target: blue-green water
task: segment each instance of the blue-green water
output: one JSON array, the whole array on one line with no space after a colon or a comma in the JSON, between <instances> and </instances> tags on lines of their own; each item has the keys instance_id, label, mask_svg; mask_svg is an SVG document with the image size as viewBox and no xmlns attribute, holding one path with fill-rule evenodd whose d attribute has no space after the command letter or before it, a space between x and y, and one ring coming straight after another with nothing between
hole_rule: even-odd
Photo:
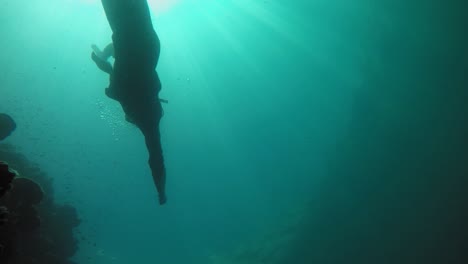
<instances>
[{"instance_id":1,"label":"blue-green water","mask_svg":"<svg viewBox=\"0 0 468 264\"><path fill-rule=\"evenodd\" d=\"M4 0L0 5L0 111L10 114L16 121L18 128L5 142L16 145L27 158L39 164L54 180L56 201L76 206L82 222L76 231L80 244L75 260L79 263L370 263L418 263L420 253L430 251L446 240L461 248L448 251L457 261L466 244L457 242L463 233L446 227L464 221L456 212L465 205L458 190L464 188L468 159L464 151L466 126L463 98L468 100L466 88L467 44L463 31L462 4L416 1L409 4L398 1L253 1L249 0L231 1L150 1L155 28L161 40L161 57L157 69L163 84L160 96L169 100L160 126L167 171L168 205L159 206L147 161L147 153L141 133L125 121L120 105L104 95L108 79L90 60L91 44L106 45L112 38L100 1L59 0L23 2ZM414 229L418 221L432 219L441 212L448 217L432 222L441 228ZM436 236L440 239L426 247L407 250L411 241L418 245L417 234L423 234L425 242ZM367 262L356 256L356 243L370 250ZM427 165L456 153L456 157L434 169ZM367 228L386 243L375 245L375 236L353 233ZM387 221L397 223L402 228L389 229ZM435 188L445 182L444 192ZM419 212L424 218L406 211ZM400 217L394 215L403 207Z\"/></svg>"}]
</instances>

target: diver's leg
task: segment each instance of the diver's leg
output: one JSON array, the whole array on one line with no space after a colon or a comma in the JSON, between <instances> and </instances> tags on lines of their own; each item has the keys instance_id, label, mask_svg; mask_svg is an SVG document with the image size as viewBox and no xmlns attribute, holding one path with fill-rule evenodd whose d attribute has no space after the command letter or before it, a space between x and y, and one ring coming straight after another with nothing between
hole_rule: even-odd
<instances>
[{"instance_id":1,"label":"diver's leg","mask_svg":"<svg viewBox=\"0 0 468 264\"><path fill-rule=\"evenodd\" d=\"M144 136L147 149L148 149L149 158L148 162L151 169L151 173L153 176L153 180L159 195L159 204L165 204L167 199L166 196L166 171L161 143L161 135L159 131L159 122L162 116L162 107L158 100L149 100L143 116L135 117L138 119L137 124Z\"/></svg>"},{"instance_id":2,"label":"diver's leg","mask_svg":"<svg viewBox=\"0 0 468 264\"><path fill-rule=\"evenodd\" d=\"M153 180L159 195L159 202L161 205L166 203L167 199L165 191L166 175L160 137L160 133L158 127L152 131L144 132L145 140L146 144L149 154L149 158L148 162L152 172Z\"/></svg>"},{"instance_id":3,"label":"diver's leg","mask_svg":"<svg viewBox=\"0 0 468 264\"><path fill-rule=\"evenodd\" d=\"M151 169L154 183L158 192L159 198L159 203L162 205L167 202L167 198L165 190L166 178L166 173L162 151L160 139L159 135L153 139L147 140L147 145L149 152L149 165Z\"/></svg>"},{"instance_id":4,"label":"diver's leg","mask_svg":"<svg viewBox=\"0 0 468 264\"><path fill-rule=\"evenodd\" d=\"M166 194L165 190L166 176L164 161L159 128L159 122L162 116L162 107L158 100L151 100L150 97L135 101L131 100L121 100L120 103L129 121L138 127L144 136L146 145L149 155L148 163L150 167L155 186L159 195L159 202L161 205L166 203Z\"/></svg>"},{"instance_id":5,"label":"diver's leg","mask_svg":"<svg viewBox=\"0 0 468 264\"><path fill-rule=\"evenodd\" d=\"M148 162L152 173L153 180L159 195L159 202L161 205L166 203L166 194L165 190L166 176L164 161L159 128L159 123L162 116L162 107L159 101L146 97L136 101L129 101L121 102L124 111L132 120L142 133L145 139L146 146L149 154L149 158Z\"/></svg>"}]
</instances>

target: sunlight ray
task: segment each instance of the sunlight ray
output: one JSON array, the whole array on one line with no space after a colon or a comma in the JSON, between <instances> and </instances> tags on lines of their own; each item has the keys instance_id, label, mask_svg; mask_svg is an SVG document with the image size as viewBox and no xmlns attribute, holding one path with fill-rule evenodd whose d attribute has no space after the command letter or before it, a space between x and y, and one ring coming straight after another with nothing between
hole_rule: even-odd
<instances>
[{"instance_id":1,"label":"sunlight ray","mask_svg":"<svg viewBox=\"0 0 468 264\"><path fill-rule=\"evenodd\" d=\"M293 25L288 21L282 17L278 15L278 11L276 9L272 9L270 6L265 7L265 6L259 3L252 1L247 1L233 1L233 4L250 16L266 26L274 30L285 39L304 50L308 53L312 54L311 47L306 38L307 34L299 29L298 25Z\"/></svg>"},{"instance_id":2,"label":"sunlight ray","mask_svg":"<svg viewBox=\"0 0 468 264\"><path fill-rule=\"evenodd\" d=\"M237 59L239 56L249 69L246 70L252 70L258 73L262 72L259 66L253 59L253 58L245 44L245 41L241 41L239 36L237 36L231 29L241 23L241 20L237 14L232 15L232 8L227 7L217 2L213 4L216 12L212 12L204 11L204 15L210 24L216 31L217 34L221 35L228 44L231 49L234 50L234 54Z\"/></svg>"}]
</instances>

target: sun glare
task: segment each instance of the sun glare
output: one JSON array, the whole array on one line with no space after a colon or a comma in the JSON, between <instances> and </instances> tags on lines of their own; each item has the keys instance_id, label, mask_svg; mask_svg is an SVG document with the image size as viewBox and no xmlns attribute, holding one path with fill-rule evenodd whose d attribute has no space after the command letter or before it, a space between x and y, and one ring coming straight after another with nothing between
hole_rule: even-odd
<instances>
[{"instance_id":1,"label":"sun glare","mask_svg":"<svg viewBox=\"0 0 468 264\"><path fill-rule=\"evenodd\" d=\"M159 14L164 13L168 11L174 6L181 1L179 0L147 0L151 10L154 14ZM100 3L100 0L78 0L83 4L95 4Z\"/></svg>"},{"instance_id":2,"label":"sun glare","mask_svg":"<svg viewBox=\"0 0 468 264\"><path fill-rule=\"evenodd\" d=\"M173 6L179 2L179 0L148 0L148 4L149 4L151 10L156 14L158 14L166 12L170 10Z\"/></svg>"}]
</instances>

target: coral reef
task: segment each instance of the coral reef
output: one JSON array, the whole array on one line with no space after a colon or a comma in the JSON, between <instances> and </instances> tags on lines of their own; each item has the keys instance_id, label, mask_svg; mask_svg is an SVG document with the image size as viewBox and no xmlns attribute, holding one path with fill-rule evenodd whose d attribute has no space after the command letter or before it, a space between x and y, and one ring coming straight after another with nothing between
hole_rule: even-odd
<instances>
[{"instance_id":1,"label":"coral reef","mask_svg":"<svg viewBox=\"0 0 468 264\"><path fill-rule=\"evenodd\" d=\"M78 241L74 236L73 231L80 223L76 209L70 205L59 205L54 202L52 180L37 165L32 163L14 149L12 145L0 144L0 160L8 162L8 166L5 162L0 163L0 189L3 197L0 198L0 243L0 263L13 264L68 264L73 263L70 259L78 249ZM10 167L14 168L19 172L11 171Z\"/></svg>"}]
</instances>

